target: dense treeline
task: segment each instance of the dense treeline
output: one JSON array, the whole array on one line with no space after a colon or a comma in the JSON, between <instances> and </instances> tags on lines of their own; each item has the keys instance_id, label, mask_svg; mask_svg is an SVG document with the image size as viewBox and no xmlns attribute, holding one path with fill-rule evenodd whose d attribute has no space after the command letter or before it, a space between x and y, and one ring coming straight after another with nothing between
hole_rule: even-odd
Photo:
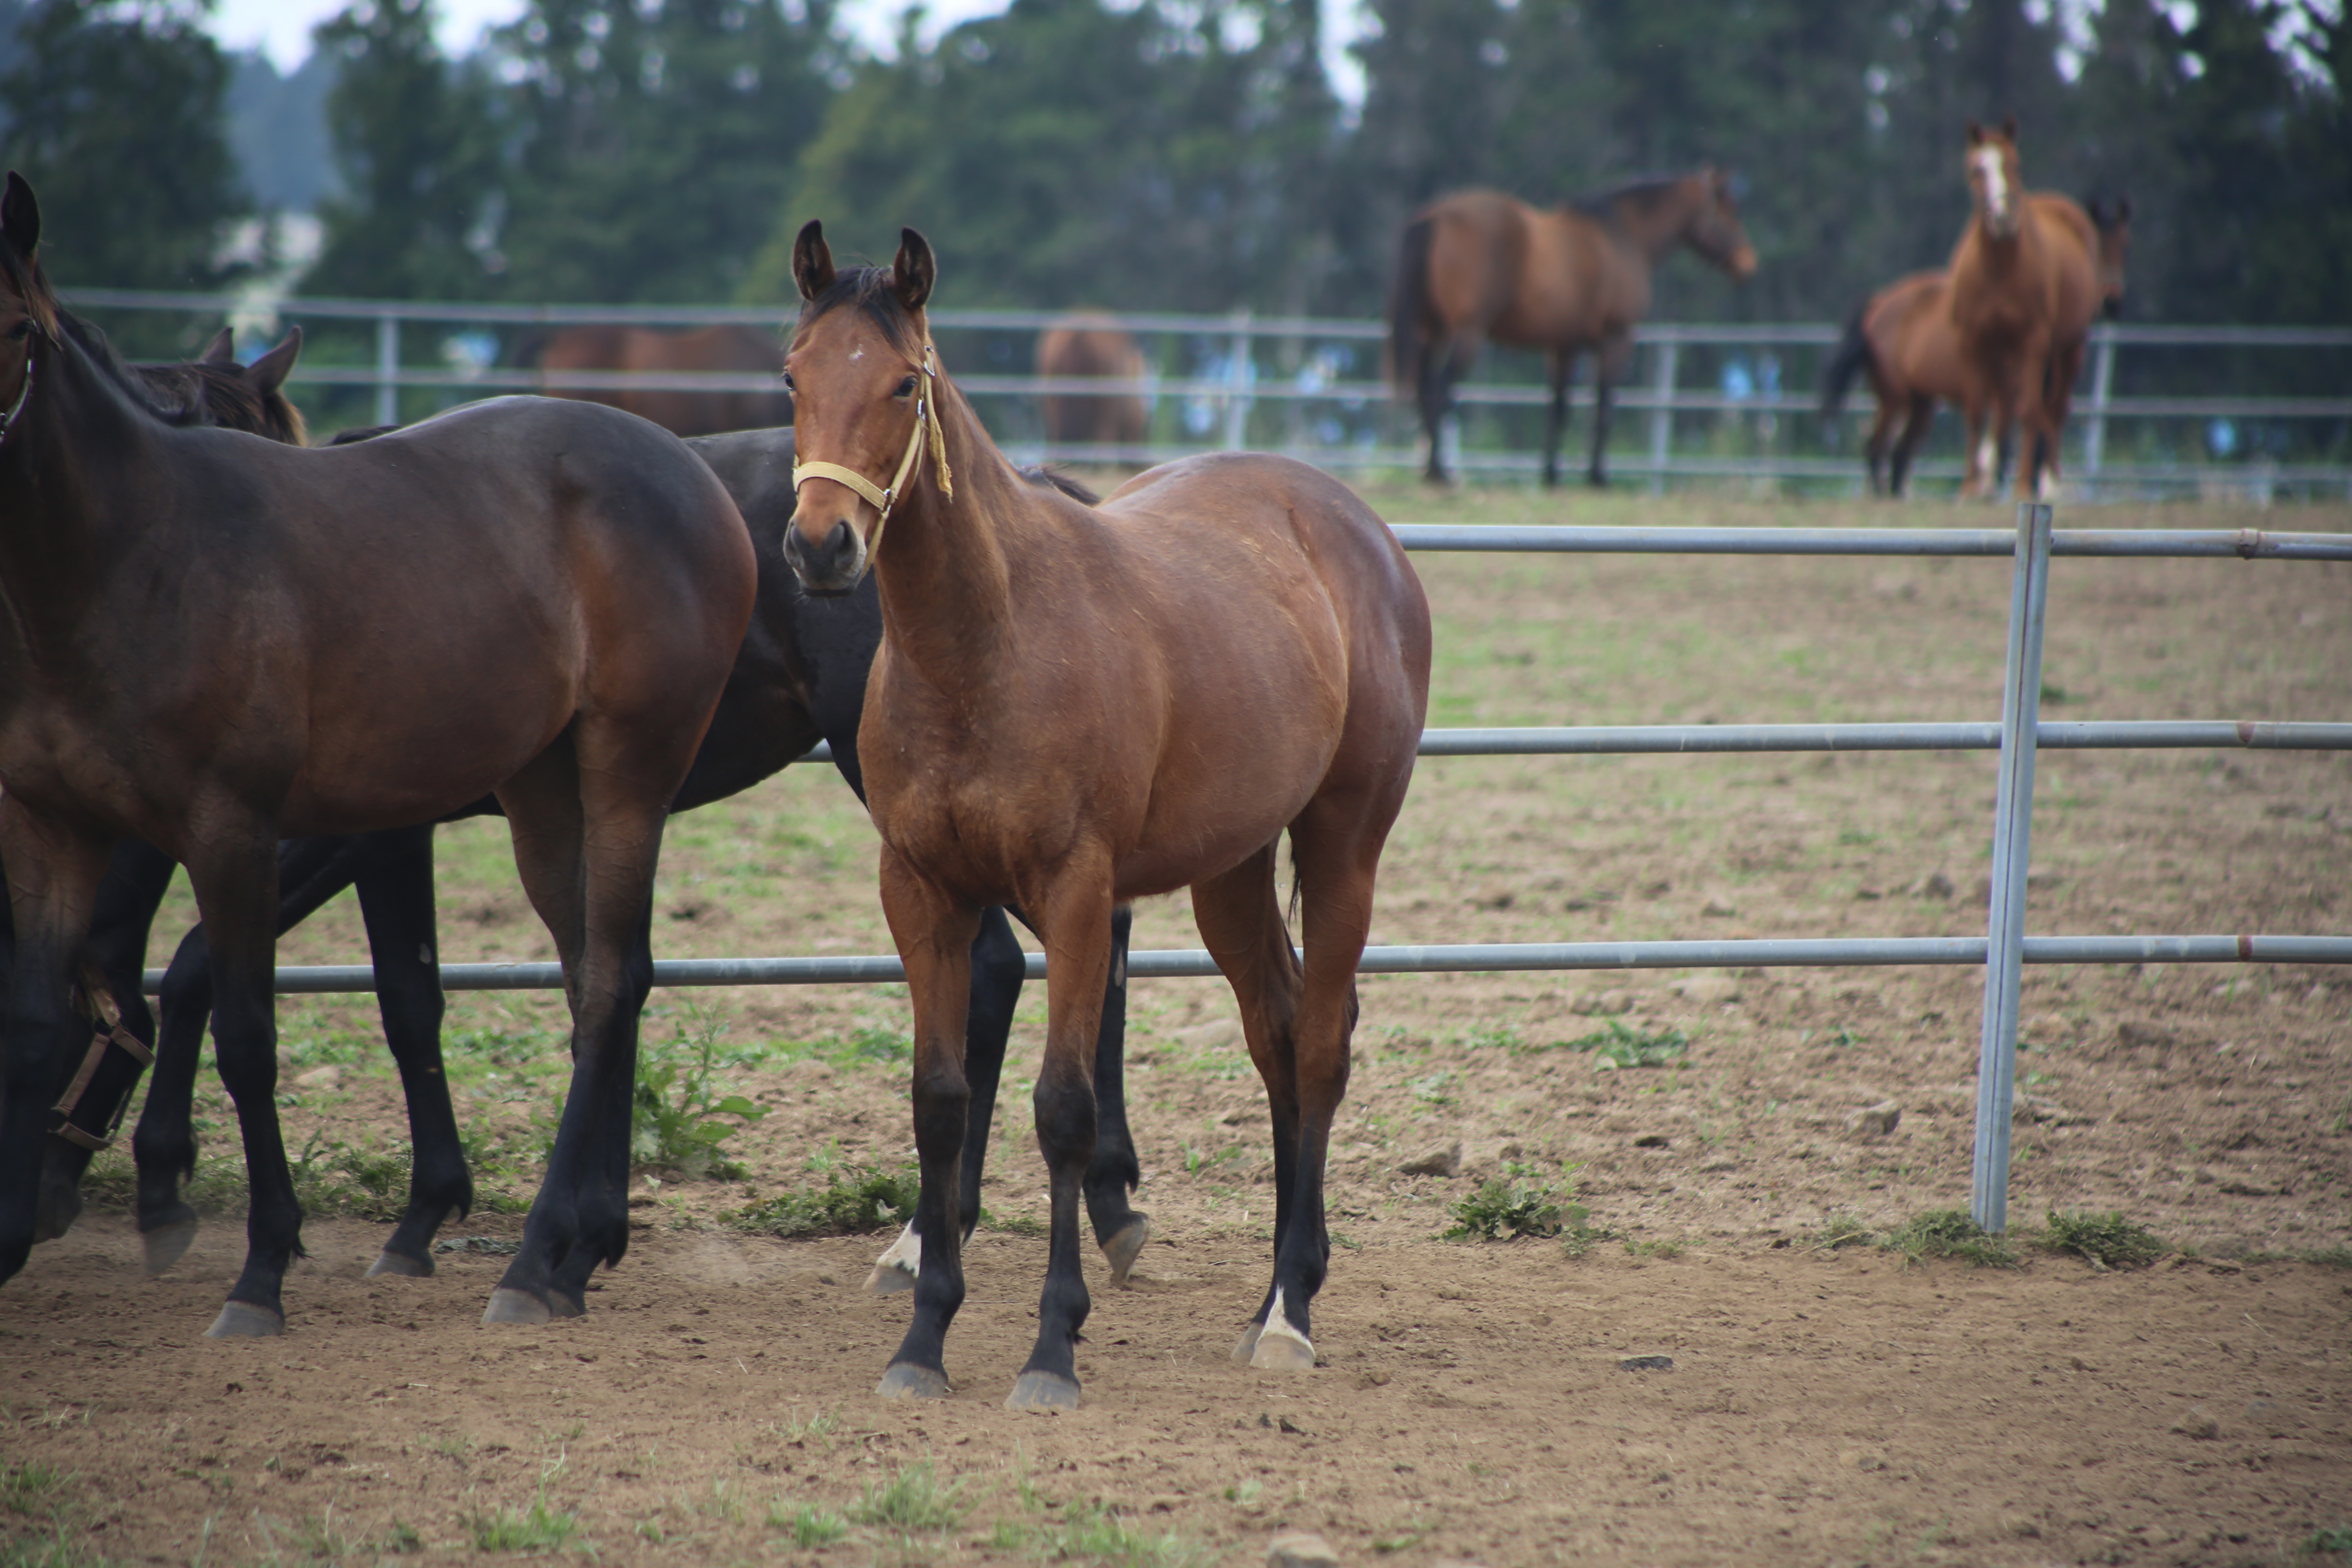
<instances>
[{"instance_id":1,"label":"dense treeline","mask_svg":"<svg viewBox=\"0 0 2352 1568\"><path fill-rule=\"evenodd\" d=\"M1943 258L1967 212L1958 154L1965 121L2016 116L2032 184L2134 202L2133 312L2175 320L2352 321L2352 22L2324 0L2107 0L2090 8L1990 0L1369 0L1376 32L1355 47L1366 89L1354 108L1331 90L1313 0L1028 0L882 62L852 50L822 0L540 0L469 58L449 59L434 39L432 0L362 0L318 33L336 68L327 112L341 190L322 205L326 251L302 285L310 292L474 299L782 301L790 234L820 215L844 249L887 255L901 222L924 227L950 260L942 302L1372 312L1385 289L1396 229L1415 205L1450 187L1485 183L1545 202L1640 174L1717 162L1737 171L1762 273L1740 290L1695 266L1666 270L1663 314L1755 319L1833 318L1878 280ZM222 226L247 210L220 112L230 65L197 26L205 0L0 0L0 108L7 161L37 180L54 216L54 267L68 281L153 286L217 280Z\"/></svg>"}]
</instances>

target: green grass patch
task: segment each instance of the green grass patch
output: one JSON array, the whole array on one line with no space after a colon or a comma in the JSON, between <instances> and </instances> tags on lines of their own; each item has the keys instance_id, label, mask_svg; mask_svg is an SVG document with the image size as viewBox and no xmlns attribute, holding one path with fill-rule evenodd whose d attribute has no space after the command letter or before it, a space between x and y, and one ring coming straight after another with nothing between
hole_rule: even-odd
<instances>
[{"instance_id":1,"label":"green grass patch","mask_svg":"<svg viewBox=\"0 0 2352 1568\"><path fill-rule=\"evenodd\" d=\"M2337 1246L2328 1248L2306 1250L2297 1255L2299 1260L2318 1267L2352 1270L2352 1247Z\"/></svg>"},{"instance_id":2,"label":"green grass patch","mask_svg":"<svg viewBox=\"0 0 2352 1568\"><path fill-rule=\"evenodd\" d=\"M1831 1215L1813 1234L1811 1245L1815 1250L1832 1252L1852 1246L1874 1246L1880 1244L1876 1233L1855 1215Z\"/></svg>"},{"instance_id":3,"label":"green grass patch","mask_svg":"<svg viewBox=\"0 0 2352 1568\"><path fill-rule=\"evenodd\" d=\"M577 1512L551 1509L542 1490L527 1508L502 1507L485 1511L468 1510L461 1519L474 1549L480 1552L535 1553L559 1551L572 1543L580 1531Z\"/></svg>"},{"instance_id":4,"label":"green grass patch","mask_svg":"<svg viewBox=\"0 0 2352 1568\"><path fill-rule=\"evenodd\" d=\"M855 1166L835 1166L824 1172L826 1184L796 1189L755 1201L730 1214L726 1221L735 1228L782 1237L853 1234L903 1225L913 1214L919 1189L919 1171L909 1163L889 1172Z\"/></svg>"},{"instance_id":5,"label":"green grass patch","mask_svg":"<svg viewBox=\"0 0 2352 1568\"><path fill-rule=\"evenodd\" d=\"M1216 1560L1215 1552L1174 1531L1152 1531L1137 1528L1112 1510L1098 1503L1070 1507L1059 1521L1032 1523L1013 1519L998 1521L989 1538L989 1545L996 1551L1022 1552L1045 1562L1080 1563L1107 1568L1202 1568Z\"/></svg>"},{"instance_id":6,"label":"green grass patch","mask_svg":"<svg viewBox=\"0 0 2352 1568\"><path fill-rule=\"evenodd\" d=\"M1901 1224L1881 1244L1914 1264L1939 1258L1955 1258L1981 1267L2014 1268L2019 1258L2008 1238L1983 1230L1964 1209L1926 1211Z\"/></svg>"},{"instance_id":7,"label":"green grass patch","mask_svg":"<svg viewBox=\"0 0 2352 1568\"><path fill-rule=\"evenodd\" d=\"M1536 1165L1506 1164L1503 1174L1482 1183L1475 1190L1447 1207L1454 1223L1441 1234L1444 1239L1513 1240L1522 1237L1550 1237L1572 1227L1581 1230L1589 1225L1589 1210L1575 1202L1577 1163L1562 1163L1558 1179L1546 1179Z\"/></svg>"},{"instance_id":8,"label":"green grass patch","mask_svg":"<svg viewBox=\"0 0 2352 1568\"><path fill-rule=\"evenodd\" d=\"M2316 1530L2300 1544L2300 1551L2306 1555L2330 1554L2352 1557L2352 1526L2339 1526L2330 1529Z\"/></svg>"},{"instance_id":9,"label":"green grass patch","mask_svg":"<svg viewBox=\"0 0 2352 1568\"><path fill-rule=\"evenodd\" d=\"M1619 1019L1611 1019L1604 1027L1566 1043L1566 1048L1591 1055L1596 1071L1673 1066L1685 1058L1691 1042L1686 1033L1676 1027L1635 1030Z\"/></svg>"},{"instance_id":10,"label":"green grass patch","mask_svg":"<svg viewBox=\"0 0 2352 1568\"><path fill-rule=\"evenodd\" d=\"M2081 1211L2063 1214L2053 1208L2047 1212L2046 1227L2033 1242L2045 1250L2081 1257L2101 1269L2145 1268L2170 1253L2174 1248L2143 1226L2127 1220L2119 1211L2100 1215Z\"/></svg>"},{"instance_id":11,"label":"green grass patch","mask_svg":"<svg viewBox=\"0 0 2352 1568\"><path fill-rule=\"evenodd\" d=\"M931 1461L924 1460L907 1466L889 1480L867 1485L859 1500L847 1510L850 1522L899 1531L930 1533L943 1532L956 1528L971 1506L962 1495L970 1482L964 1478L942 1483Z\"/></svg>"},{"instance_id":12,"label":"green grass patch","mask_svg":"<svg viewBox=\"0 0 2352 1568\"><path fill-rule=\"evenodd\" d=\"M768 1526L784 1533L794 1546L804 1550L825 1546L844 1539L849 1533L849 1521L840 1514L806 1503L788 1506L780 1500L771 1504L765 1516Z\"/></svg>"},{"instance_id":13,"label":"green grass patch","mask_svg":"<svg viewBox=\"0 0 2352 1568\"><path fill-rule=\"evenodd\" d=\"M378 1145L371 1136L356 1146L314 1132L289 1167L298 1201L308 1215L345 1215L364 1219L387 1222L398 1219L405 1208L412 1163L411 1149L404 1141Z\"/></svg>"},{"instance_id":14,"label":"green grass patch","mask_svg":"<svg viewBox=\"0 0 2352 1568\"><path fill-rule=\"evenodd\" d=\"M689 1005L667 1039L640 1051L636 1072L631 1152L635 1164L667 1169L687 1179L740 1179L743 1167L724 1156L719 1145L733 1133L763 1119L767 1110L742 1095L725 1092L718 1079L717 1045L729 1026L723 1013Z\"/></svg>"}]
</instances>

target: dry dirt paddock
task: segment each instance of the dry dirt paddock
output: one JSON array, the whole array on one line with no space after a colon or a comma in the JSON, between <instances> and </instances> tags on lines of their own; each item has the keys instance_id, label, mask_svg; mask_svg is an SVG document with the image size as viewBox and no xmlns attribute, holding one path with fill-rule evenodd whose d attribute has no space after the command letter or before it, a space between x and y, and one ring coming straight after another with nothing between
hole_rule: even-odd
<instances>
[{"instance_id":1,"label":"dry dirt paddock","mask_svg":"<svg viewBox=\"0 0 2352 1568\"><path fill-rule=\"evenodd\" d=\"M721 1145L743 1168L725 1181L647 1166L632 1249L579 1321L532 1331L477 1326L499 1257L453 1252L431 1280L362 1279L404 1125L366 1005L290 998L282 1009L285 1116L319 1194L281 1341L218 1344L199 1337L237 1267L232 1121L207 1078L205 1190L226 1206L172 1274L144 1280L126 1215L96 1210L0 1292L0 1563L362 1562L531 1549L612 1563L1260 1563L1278 1530L1316 1531L1346 1563L2325 1563L2352 1530L2352 973L2261 967L2028 970L2013 1194L2016 1267L1912 1256L1869 1240L1965 1201L1981 974L1960 969L1534 974L1370 979L1331 1182L1332 1271L1314 1320L1322 1366L1287 1379L1232 1368L1224 1354L1264 1286L1272 1200L1260 1094L1217 982L1139 982L1132 995L1129 1085L1154 1237L1129 1291L1095 1273L1083 1409L1055 1419L1003 1412L1042 1275L1042 1179L1025 1107L1043 988L1025 995L950 1365L958 1396L922 1409L870 1397L908 1308L859 1289L880 1235L782 1239L730 1220L748 1205L906 1159L902 993L894 986L659 994L645 1031L653 1058L694 1077L690 1035L712 1039L713 1093L740 1093L765 1114ZM1376 942L1981 931L1994 763L1972 755L1424 761L1384 868ZM2008 562L1421 556L1440 626L1435 725L1997 717ZM2317 753L2072 752L2042 758L2029 921L2035 932L2342 932L2352 927L2352 757ZM2058 562L2053 570L2047 704L2052 718L2352 719L2352 568L2274 563ZM672 827L656 923L664 955L886 951L864 818L829 770L803 768ZM483 1166L484 1207L444 1236L511 1238L564 1067L553 996L453 998L449 1069ZM1391 520L1999 525L2002 511L1396 491L1373 498ZM440 880L446 959L546 956L494 824L445 831ZM1449 1211L1493 1176L1585 1211L1573 1242L1440 1240ZM2107 1269L2031 1245L2050 1213L2118 1211L2177 1249L2149 1268ZM2352 527L2344 509L2064 511L2060 526ZM286 942L287 963L348 961L365 952L347 901ZM1139 911L1138 947L1197 945L1181 900Z\"/></svg>"}]
</instances>

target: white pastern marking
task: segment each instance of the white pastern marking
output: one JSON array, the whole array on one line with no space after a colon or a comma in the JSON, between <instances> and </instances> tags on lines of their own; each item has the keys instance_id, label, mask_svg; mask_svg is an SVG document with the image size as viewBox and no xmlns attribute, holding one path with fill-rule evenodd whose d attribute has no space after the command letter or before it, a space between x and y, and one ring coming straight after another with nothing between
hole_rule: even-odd
<instances>
[{"instance_id":1,"label":"white pastern marking","mask_svg":"<svg viewBox=\"0 0 2352 1568\"><path fill-rule=\"evenodd\" d=\"M922 1243L917 1226L911 1219L898 1238L877 1261L877 1268L898 1268L909 1276L919 1277Z\"/></svg>"},{"instance_id":2,"label":"white pastern marking","mask_svg":"<svg viewBox=\"0 0 2352 1568\"><path fill-rule=\"evenodd\" d=\"M1994 437L1988 435L1980 440L1977 452L1976 467L1979 474L1990 480L1993 474L1998 458L1998 445Z\"/></svg>"},{"instance_id":3,"label":"white pastern marking","mask_svg":"<svg viewBox=\"0 0 2352 1568\"><path fill-rule=\"evenodd\" d=\"M2048 502L2056 499L2058 486L2056 479L2051 470L2046 468L2038 475L2036 488L2036 498L2038 501Z\"/></svg>"}]
</instances>

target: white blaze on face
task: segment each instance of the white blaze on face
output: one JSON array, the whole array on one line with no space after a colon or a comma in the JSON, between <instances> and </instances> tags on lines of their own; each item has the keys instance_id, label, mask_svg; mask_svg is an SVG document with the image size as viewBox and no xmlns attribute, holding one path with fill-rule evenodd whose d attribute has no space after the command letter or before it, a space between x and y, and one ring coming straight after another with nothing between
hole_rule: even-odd
<instances>
[{"instance_id":1,"label":"white blaze on face","mask_svg":"<svg viewBox=\"0 0 2352 1568\"><path fill-rule=\"evenodd\" d=\"M1982 182L1984 205L1988 216L1996 220L2005 219L2009 212L2010 195L2003 156L1998 147L1989 144L1979 147L1970 155Z\"/></svg>"}]
</instances>

